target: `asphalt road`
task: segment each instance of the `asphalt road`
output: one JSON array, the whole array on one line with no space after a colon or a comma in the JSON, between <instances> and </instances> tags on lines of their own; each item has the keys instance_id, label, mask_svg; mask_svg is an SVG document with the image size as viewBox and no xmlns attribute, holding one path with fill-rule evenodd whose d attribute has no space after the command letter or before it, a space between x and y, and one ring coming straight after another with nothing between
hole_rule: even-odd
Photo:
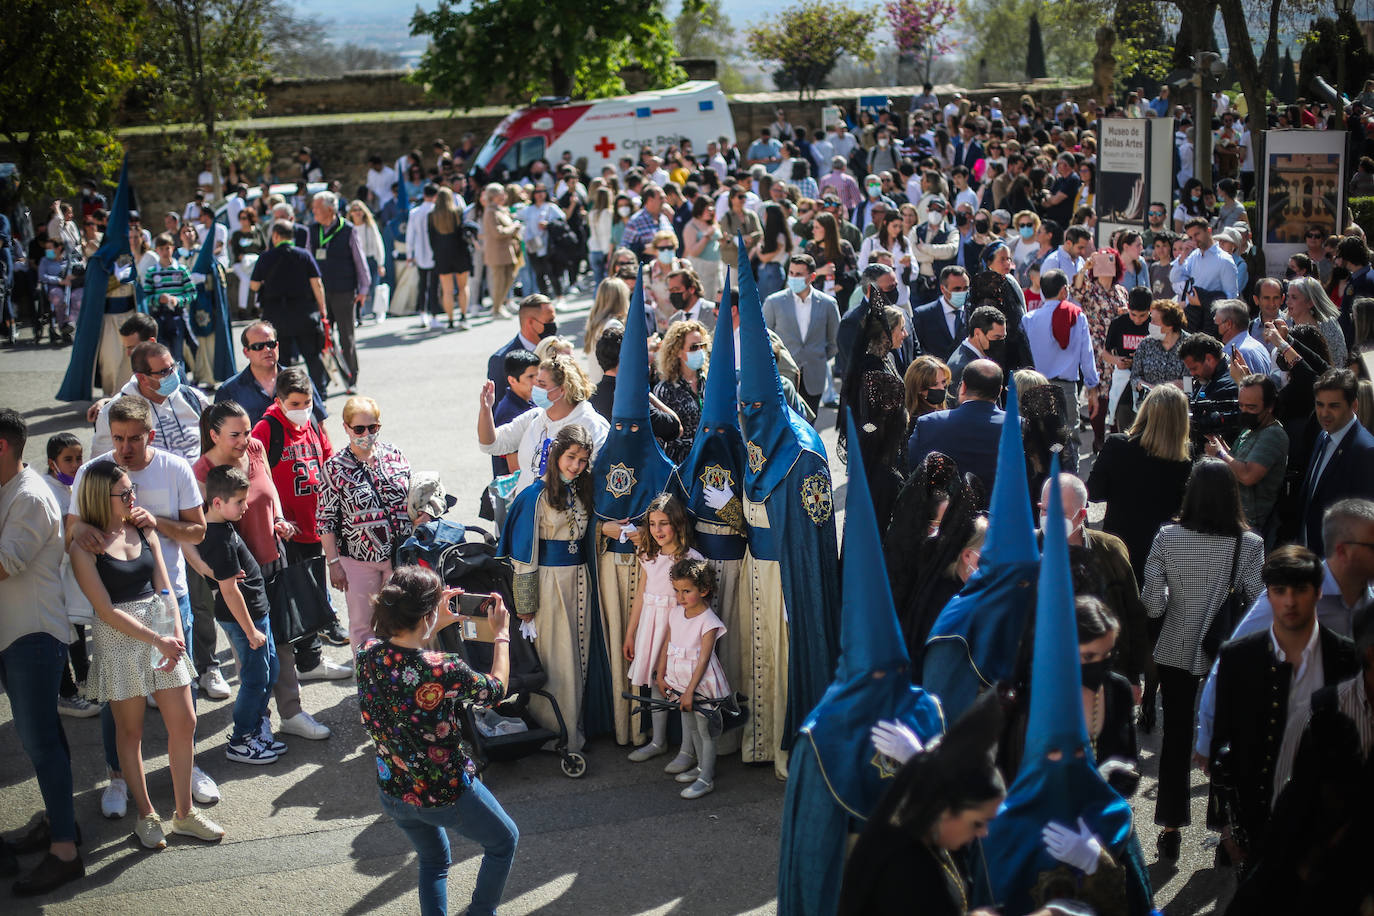
<instances>
[{"instance_id":1,"label":"asphalt road","mask_svg":"<svg viewBox=\"0 0 1374 916\"><path fill-rule=\"evenodd\" d=\"M225 798L209 812L228 832L217 847L176 836L162 853L148 853L131 837L133 818L109 822L98 813L104 777L98 719L63 720L72 749L77 815L83 829L87 877L38 902L15 899L0 885L0 911L15 913L128 914L247 911L313 914L410 913L417 911L415 858L405 837L379 812L370 744L361 727L350 681L303 684L303 707L334 730L322 743L288 738L290 753L273 767L249 767L225 761L223 751L233 700L200 702L196 761L220 783ZM691 803L677 797L678 785L659 771L664 760L632 765L619 747L604 739L588 745L588 775L577 781L564 777L552 753L491 767L485 780L521 829L521 839L502 914L725 914L774 912L777 851L783 788L769 767L746 767L735 757L721 758L715 793ZM459 501L453 516L475 523L478 494L490 477L489 459L474 449L477 396L489 354L515 333L515 322L478 319L467 333L418 330L413 316L360 330L361 392L375 397L383 408L383 437L403 449L415 470L436 470ZM1206 783L1194 778L1193 817L1177 867L1154 863L1153 797L1158 734L1143 737L1145 778L1135 802L1138 829L1156 891L1156 905L1172 916L1213 913L1230 894L1231 876L1211 868L1212 850L1203 846ZM0 350L0 405L21 409L30 423L29 460L41 465L47 436L69 430L89 443L84 406L54 400L70 350L28 346ZM0 694L0 830L10 836L43 807L32 768L20 749L7 698ZM144 744L150 792L164 816L172 808L163 727L158 713L148 712ZM456 837L449 885L451 910L462 912L480 861L475 847ZM583 295L558 317L561 331L579 342L588 301ZM331 398L330 436L341 443L340 396ZM833 412L823 411L824 439L833 444ZM234 685L232 663L222 637L219 651ZM347 649L326 648L339 661Z\"/></svg>"}]
</instances>

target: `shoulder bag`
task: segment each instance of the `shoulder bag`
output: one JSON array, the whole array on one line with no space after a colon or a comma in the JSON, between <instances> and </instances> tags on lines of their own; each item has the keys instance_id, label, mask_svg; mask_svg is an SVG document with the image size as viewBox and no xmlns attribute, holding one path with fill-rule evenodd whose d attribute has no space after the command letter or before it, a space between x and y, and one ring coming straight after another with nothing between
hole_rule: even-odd
<instances>
[{"instance_id":1,"label":"shoulder bag","mask_svg":"<svg viewBox=\"0 0 1374 916\"><path fill-rule=\"evenodd\" d=\"M1236 581L1236 573L1243 536L1237 536L1226 595L1206 627L1202 640L1202 648L1209 662L1215 659L1222 644L1229 639L1245 613L1242 597L1238 592Z\"/></svg>"},{"instance_id":2,"label":"shoulder bag","mask_svg":"<svg viewBox=\"0 0 1374 916\"><path fill-rule=\"evenodd\" d=\"M275 643L294 643L330 626L334 621L333 611L329 601L327 567L323 554L291 562L288 558L285 544L278 538L279 559L264 571L265 585L269 604L272 637Z\"/></svg>"}]
</instances>

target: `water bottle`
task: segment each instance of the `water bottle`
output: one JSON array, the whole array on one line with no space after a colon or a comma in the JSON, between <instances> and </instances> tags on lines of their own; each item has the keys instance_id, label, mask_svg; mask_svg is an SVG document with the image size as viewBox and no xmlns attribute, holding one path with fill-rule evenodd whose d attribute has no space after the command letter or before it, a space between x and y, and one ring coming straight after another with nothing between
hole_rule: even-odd
<instances>
[{"instance_id":1,"label":"water bottle","mask_svg":"<svg viewBox=\"0 0 1374 916\"><path fill-rule=\"evenodd\" d=\"M173 614L175 610L180 611L169 590L161 589L159 596L159 600L149 623L150 628L161 637L168 637L174 635L175 630ZM166 665L169 660L155 643L150 648L150 665L155 668L161 668Z\"/></svg>"}]
</instances>

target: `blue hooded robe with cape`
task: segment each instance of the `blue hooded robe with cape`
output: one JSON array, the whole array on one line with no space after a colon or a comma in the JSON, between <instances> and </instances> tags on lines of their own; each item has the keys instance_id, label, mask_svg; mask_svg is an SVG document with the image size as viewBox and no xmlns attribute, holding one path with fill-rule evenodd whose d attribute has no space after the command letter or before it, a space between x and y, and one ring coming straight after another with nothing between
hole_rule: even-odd
<instances>
[{"instance_id":1,"label":"blue hooded robe with cape","mask_svg":"<svg viewBox=\"0 0 1374 916\"><path fill-rule=\"evenodd\" d=\"M214 232L212 227L200 249L191 272L196 285L197 297L189 316L195 333L202 338L214 336L212 374L216 382L224 382L237 374L226 290L225 273L213 253Z\"/></svg>"},{"instance_id":2,"label":"blue hooded robe with cape","mask_svg":"<svg viewBox=\"0 0 1374 916\"><path fill-rule=\"evenodd\" d=\"M670 487L673 466L661 448L650 427L649 376L646 327L642 321L627 322L622 339L610 429L593 468L594 507L592 524L627 519L639 526L651 500ZM631 740L631 703L619 695L627 680L627 664L621 650L639 582L638 537L633 535L623 542L597 535L595 558L600 590L600 605L608 654L611 684L616 686L612 699L617 743L624 744ZM644 302L643 271L632 296L630 314L642 314Z\"/></svg>"},{"instance_id":3,"label":"blue hooded robe with cape","mask_svg":"<svg viewBox=\"0 0 1374 916\"><path fill-rule=\"evenodd\" d=\"M753 677L734 687L748 696L752 709L741 740L744 761L773 760L779 776L785 774L785 754L792 746L808 713L815 707L834 675L839 643L838 557L829 464L819 433L787 404L764 322L758 288L741 238L738 264L741 366L739 393L742 431L745 440L744 511L750 538L744 573L754 594L751 627L738 638L754 640Z\"/></svg>"},{"instance_id":4,"label":"blue hooded robe with cape","mask_svg":"<svg viewBox=\"0 0 1374 916\"><path fill-rule=\"evenodd\" d=\"M1020 769L983 845L994 901L979 901L1010 913L1027 913L1058 897L1085 900L1106 916L1143 916L1150 911L1151 890L1133 828L1131 807L1099 774L1084 718L1076 619L1068 553L1067 533L1061 523L1046 525L1036 610L1029 717ZM1119 866L1101 865L1092 877L1053 858L1046 850L1041 832L1052 820L1077 831L1080 817ZM1057 453L1050 467L1050 497L1044 515L1055 520L1063 517Z\"/></svg>"},{"instance_id":5,"label":"blue hooded robe with cape","mask_svg":"<svg viewBox=\"0 0 1374 916\"><path fill-rule=\"evenodd\" d=\"M1026 495L1028 491L1017 393L1014 383L1008 388L1006 413L999 445L997 476L991 498L988 529L977 571L938 616L927 639L922 681L924 687L939 697L946 715L955 721L970 707L980 691L1000 682L1013 679L1024 635L1033 612L1040 556L1036 541L1035 526Z\"/></svg>"},{"instance_id":6,"label":"blue hooded robe with cape","mask_svg":"<svg viewBox=\"0 0 1374 916\"><path fill-rule=\"evenodd\" d=\"M779 914L831 914L839 905L849 833L858 831L896 776L898 764L873 749L870 731L879 720L896 720L913 730L926 744L945 730L939 701L910 681L910 663L890 592L875 514L858 448L850 451L843 562L841 648L836 678L802 725L800 742L791 754L782 825L778 884ZM853 419L848 418L849 436L854 437Z\"/></svg>"},{"instance_id":7,"label":"blue hooded robe with cape","mask_svg":"<svg viewBox=\"0 0 1374 916\"><path fill-rule=\"evenodd\" d=\"M56 398L65 401L91 400L94 374L104 322L106 295L110 280L117 271L136 270L128 240L129 230L130 188L127 156L121 167L119 183L110 208L106 232L100 248L88 259L81 311L79 316L67 371ZM148 311L136 281L135 301L137 311ZM117 264L122 256L128 263Z\"/></svg>"}]
</instances>

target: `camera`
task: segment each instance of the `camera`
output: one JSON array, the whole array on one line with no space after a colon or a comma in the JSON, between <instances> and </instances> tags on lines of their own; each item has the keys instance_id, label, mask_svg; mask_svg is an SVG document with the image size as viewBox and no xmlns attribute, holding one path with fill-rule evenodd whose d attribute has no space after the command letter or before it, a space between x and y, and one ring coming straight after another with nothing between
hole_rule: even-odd
<instances>
[{"instance_id":1,"label":"camera","mask_svg":"<svg viewBox=\"0 0 1374 916\"><path fill-rule=\"evenodd\" d=\"M1230 443L1241 428L1239 419L1241 412L1239 401L1235 399L1217 399L1195 398L1190 403L1190 421L1192 437L1199 442L1207 436L1215 435Z\"/></svg>"},{"instance_id":2,"label":"camera","mask_svg":"<svg viewBox=\"0 0 1374 916\"><path fill-rule=\"evenodd\" d=\"M470 617L487 617L487 607L492 597L490 594L472 593L466 592L450 600L450 611L456 615Z\"/></svg>"}]
</instances>

